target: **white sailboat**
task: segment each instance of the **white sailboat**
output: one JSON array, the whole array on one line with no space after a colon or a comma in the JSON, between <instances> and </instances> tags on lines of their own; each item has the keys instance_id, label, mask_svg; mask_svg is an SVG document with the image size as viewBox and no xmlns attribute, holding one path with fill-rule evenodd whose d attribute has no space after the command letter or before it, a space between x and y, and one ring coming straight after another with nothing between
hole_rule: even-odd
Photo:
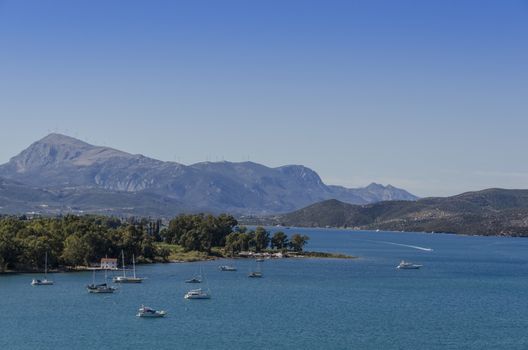
<instances>
[{"instance_id":1,"label":"white sailboat","mask_svg":"<svg viewBox=\"0 0 528 350\"><path fill-rule=\"evenodd\" d=\"M261 269L261 266L259 261L257 259L256 264L256 268L255 270L250 272L248 276L250 278L262 278L263 276Z\"/></svg>"},{"instance_id":2,"label":"white sailboat","mask_svg":"<svg viewBox=\"0 0 528 350\"><path fill-rule=\"evenodd\" d=\"M133 260L132 258L133 266L133 277L126 276L126 271L124 259L124 253L122 249L122 265L123 275L114 277L113 280L116 283L142 283L142 282L144 278L137 277L136 274L135 261L135 257L133 254Z\"/></svg>"},{"instance_id":3,"label":"white sailboat","mask_svg":"<svg viewBox=\"0 0 528 350\"><path fill-rule=\"evenodd\" d=\"M186 280L185 283L202 283L202 278L203 272L202 274L202 270L200 267L200 273L196 275L195 275L190 279Z\"/></svg>"},{"instance_id":4,"label":"white sailboat","mask_svg":"<svg viewBox=\"0 0 528 350\"><path fill-rule=\"evenodd\" d=\"M31 283L32 286L48 285L52 285L55 283L51 280L48 280L47 275L47 251L45 254L45 275L43 280L34 278L33 279Z\"/></svg>"}]
</instances>

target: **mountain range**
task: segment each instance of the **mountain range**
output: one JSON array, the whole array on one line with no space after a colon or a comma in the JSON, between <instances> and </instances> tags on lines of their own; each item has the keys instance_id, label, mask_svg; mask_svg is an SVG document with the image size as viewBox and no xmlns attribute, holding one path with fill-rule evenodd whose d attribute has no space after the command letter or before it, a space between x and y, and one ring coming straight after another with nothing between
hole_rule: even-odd
<instances>
[{"instance_id":1,"label":"mountain range","mask_svg":"<svg viewBox=\"0 0 528 350\"><path fill-rule=\"evenodd\" d=\"M79 213L98 213L120 215L170 216L183 212L227 212L240 215L260 215L287 212L327 199L335 199L352 204L365 204L388 200L415 201L417 197L402 189L373 183L367 187L352 189L339 186L326 185L315 171L301 165L289 165L273 168L251 162L205 162L189 165L162 161L106 147L95 146L69 136L53 133L34 143L0 167L0 213L33 212L51 214L70 212Z\"/></svg>"},{"instance_id":2,"label":"mountain range","mask_svg":"<svg viewBox=\"0 0 528 350\"><path fill-rule=\"evenodd\" d=\"M414 201L387 201L365 205L353 205L333 199L320 202L290 213L267 218L267 224L280 224L288 226L323 227L347 227L356 229L425 232L443 232L465 234L523 236L528 236L528 190L487 189L481 191L469 192L449 197L425 198Z\"/></svg>"}]
</instances>

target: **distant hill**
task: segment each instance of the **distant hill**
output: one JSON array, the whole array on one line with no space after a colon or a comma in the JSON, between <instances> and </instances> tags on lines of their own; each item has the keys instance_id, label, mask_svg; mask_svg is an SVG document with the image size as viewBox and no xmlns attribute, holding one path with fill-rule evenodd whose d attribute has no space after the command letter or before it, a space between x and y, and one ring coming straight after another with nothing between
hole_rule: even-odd
<instances>
[{"instance_id":1,"label":"distant hill","mask_svg":"<svg viewBox=\"0 0 528 350\"><path fill-rule=\"evenodd\" d=\"M528 236L528 190L487 189L482 191L464 193L456 196L441 198L426 198L415 201L387 201L366 205L354 205L335 200L326 200L287 214L275 216L270 220L274 223L281 223L288 226L327 227L349 227L358 229L431 232L444 232L466 234L497 235Z\"/></svg>"},{"instance_id":2,"label":"distant hill","mask_svg":"<svg viewBox=\"0 0 528 350\"><path fill-rule=\"evenodd\" d=\"M206 211L215 213L224 212L261 215L291 211L326 199L335 198L349 203L364 204L390 199L411 200L418 198L406 191L389 185L372 184L364 188L351 189L339 186L326 186L315 171L301 165L289 165L273 168L251 162L204 162L187 166L173 162L166 162L105 147L95 146L62 134L51 134L31 145L7 163L0 166L0 178L5 184L0 189L0 212L29 211L52 213L73 211L84 212L105 212L120 215L148 215L163 216L186 212Z\"/></svg>"}]
</instances>

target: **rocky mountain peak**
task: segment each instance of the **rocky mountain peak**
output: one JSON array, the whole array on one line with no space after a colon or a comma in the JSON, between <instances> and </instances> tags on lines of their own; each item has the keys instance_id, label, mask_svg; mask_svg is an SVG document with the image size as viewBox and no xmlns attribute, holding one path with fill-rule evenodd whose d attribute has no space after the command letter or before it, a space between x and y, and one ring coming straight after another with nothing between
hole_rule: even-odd
<instances>
[{"instance_id":1,"label":"rocky mountain peak","mask_svg":"<svg viewBox=\"0 0 528 350\"><path fill-rule=\"evenodd\" d=\"M46 136L40 140L33 143L33 145L38 144L45 144L63 146L69 145L79 147L95 147L85 142L75 138L65 135L58 133L51 133Z\"/></svg>"},{"instance_id":2,"label":"rocky mountain peak","mask_svg":"<svg viewBox=\"0 0 528 350\"><path fill-rule=\"evenodd\" d=\"M314 184L318 186L324 185L323 181L317 173L311 169L306 167L302 165L287 165L276 168L278 170L283 174L293 177L304 183Z\"/></svg>"},{"instance_id":3,"label":"rocky mountain peak","mask_svg":"<svg viewBox=\"0 0 528 350\"><path fill-rule=\"evenodd\" d=\"M386 187L380 184L373 182L367 186L366 189L371 190L382 190L386 188ZM388 186L387 187L388 189Z\"/></svg>"},{"instance_id":4,"label":"rocky mountain peak","mask_svg":"<svg viewBox=\"0 0 528 350\"><path fill-rule=\"evenodd\" d=\"M113 157L132 157L132 155L111 148L94 146L80 140L61 134L53 133L48 135L40 140L35 142L19 154L11 159L8 165L18 173L22 173L43 168L55 168L65 166L88 166L100 161Z\"/></svg>"}]
</instances>

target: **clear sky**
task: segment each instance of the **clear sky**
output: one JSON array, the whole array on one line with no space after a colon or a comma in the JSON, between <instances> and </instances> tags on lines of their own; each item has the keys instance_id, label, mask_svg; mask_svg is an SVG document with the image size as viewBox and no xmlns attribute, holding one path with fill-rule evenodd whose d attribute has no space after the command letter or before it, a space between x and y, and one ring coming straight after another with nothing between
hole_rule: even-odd
<instances>
[{"instance_id":1,"label":"clear sky","mask_svg":"<svg viewBox=\"0 0 528 350\"><path fill-rule=\"evenodd\" d=\"M55 130L90 142L160 159L189 164L206 160L254 161L270 166L299 163L315 169L327 183L361 187L373 181L405 188L419 196L448 195L490 187L528 188L528 0L366 0L362 1L304 0L189 0L185 1L79 0L0 0L0 164L5 162L34 141Z\"/></svg>"}]
</instances>

